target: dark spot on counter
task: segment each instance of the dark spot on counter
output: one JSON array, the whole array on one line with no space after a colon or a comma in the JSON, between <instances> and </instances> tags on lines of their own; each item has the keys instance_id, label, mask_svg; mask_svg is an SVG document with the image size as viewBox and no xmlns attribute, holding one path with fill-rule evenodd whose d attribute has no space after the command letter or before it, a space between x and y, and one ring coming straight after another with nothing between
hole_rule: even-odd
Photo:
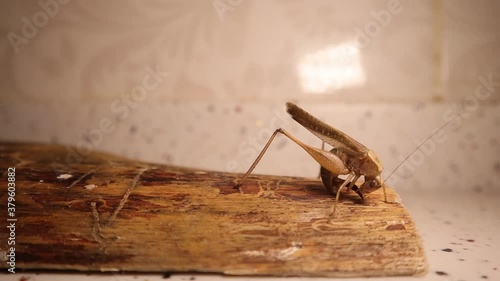
<instances>
[{"instance_id":1,"label":"dark spot on counter","mask_svg":"<svg viewBox=\"0 0 500 281\"><path fill-rule=\"evenodd\" d=\"M236 105L234 108L234 112L237 113L243 112L242 111L242 107L240 105Z\"/></svg>"},{"instance_id":2,"label":"dark spot on counter","mask_svg":"<svg viewBox=\"0 0 500 281\"><path fill-rule=\"evenodd\" d=\"M445 248L443 249L442 250L442 251L447 252L452 252L453 250L449 248Z\"/></svg>"},{"instance_id":3,"label":"dark spot on counter","mask_svg":"<svg viewBox=\"0 0 500 281\"><path fill-rule=\"evenodd\" d=\"M167 279L171 277L171 273L169 272L165 272L162 277L163 279Z\"/></svg>"},{"instance_id":4,"label":"dark spot on counter","mask_svg":"<svg viewBox=\"0 0 500 281\"><path fill-rule=\"evenodd\" d=\"M475 240L473 239L468 239L465 241L470 242L475 242Z\"/></svg>"},{"instance_id":5,"label":"dark spot on counter","mask_svg":"<svg viewBox=\"0 0 500 281\"><path fill-rule=\"evenodd\" d=\"M461 259L457 259L460 261L465 261L465 259L459 258Z\"/></svg>"},{"instance_id":6,"label":"dark spot on counter","mask_svg":"<svg viewBox=\"0 0 500 281\"><path fill-rule=\"evenodd\" d=\"M208 105L207 110L209 112L214 112L215 110L215 106L213 105Z\"/></svg>"},{"instance_id":7,"label":"dark spot on counter","mask_svg":"<svg viewBox=\"0 0 500 281\"><path fill-rule=\"evenodd\" d=\"M190 277L189 280L196 280L196 278L194 277Z\"/></svg>"},{"instance_id":8,"label":"dark spot on counter","mask_svg":"<svg viewBox=\"0 0 500 281\"><path fill-rule=\"evenodd\" d=\"M435 271L436 274L440 276L448 276L448 273L447 273L443 271Z\"/></svg>"},{"instance_id":9,"label":"dark spot on counter","mask_svg":"<svg viewBox=\"0 0 500 281\"><path fill-rule=\"evenodd\" d=\"M484 279L488 279L488 276L484 275L482 275L481 278Z\"/></svg>"}]
</instances>

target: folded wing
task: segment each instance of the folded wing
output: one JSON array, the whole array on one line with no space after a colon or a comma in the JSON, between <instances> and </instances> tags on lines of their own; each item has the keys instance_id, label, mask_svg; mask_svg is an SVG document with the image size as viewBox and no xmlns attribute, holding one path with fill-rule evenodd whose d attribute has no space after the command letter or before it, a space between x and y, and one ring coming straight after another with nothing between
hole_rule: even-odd
<instances>
[{"instance_id":1,"label":"folded wing","mask_svg":"<svg viewBox=\"0 0 500 281\"><path fill-rule=\"evenodd\" d=\"M347 154L354 157L359 157L365 154L368 150L365 146L341 131L332 127L313 116L293 103L288 102L286 105L287 111L293 119L303 126L320 139L332 146L343 151Z\"/></svg>"}]
</instances>

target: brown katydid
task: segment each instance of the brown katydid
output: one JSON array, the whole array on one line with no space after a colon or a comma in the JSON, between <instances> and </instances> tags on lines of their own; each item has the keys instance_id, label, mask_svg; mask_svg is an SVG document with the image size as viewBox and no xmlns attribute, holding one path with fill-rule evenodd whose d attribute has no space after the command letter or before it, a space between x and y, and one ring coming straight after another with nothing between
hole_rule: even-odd
<instances>
[{"instance_id":1,"label":"brown katydid","mask_svg":"<svg viewBox=\"0 0 500 281\"><path fill-rule=\"evenodd\" d=\"M364 195L372 192L382 187L384 192L385 201L387 202L387 197L381 174L383 168L375 153L351 137L337 129L332 127L313 116L293 103L288 102L285 107L292 118L311 132L320 139L334 148L329 151L313 147L305 144L280 127L276 129L262 150L241 180L234 186L237 188L243 184L261 159L277 134L281 133L293 141L309 153L321 166L320 174L325 188L336 195L332 216L334 216L341 191L346 187L353 190L364 200ZM361 176L364 176L365 182L358 188L355 184ZM339 175L348 175L345 180L338 178Z\"/></svg>"}]
</instances>

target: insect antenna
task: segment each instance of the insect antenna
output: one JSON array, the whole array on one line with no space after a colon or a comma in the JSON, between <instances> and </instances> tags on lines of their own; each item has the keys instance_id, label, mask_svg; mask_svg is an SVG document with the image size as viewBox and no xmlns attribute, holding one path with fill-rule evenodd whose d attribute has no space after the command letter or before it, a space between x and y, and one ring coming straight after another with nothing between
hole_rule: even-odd
<instances>
[{"instance_id":1,"label":"insect antenna","mask_svg":"<svg viewBox=\"0 0 500 281\"><path fill-rule=\"evenodd\" d=\"M384 182L386 182L402 165L416 152L425 144L435 135L448 125L453 121L459 117L461 117L463 112L462 113L458 113L455 117L445 123L439 128L430 135L419 145L405 158L403 160L389 175L388 177L384 179Z\"/></svg>"}]
</instances>

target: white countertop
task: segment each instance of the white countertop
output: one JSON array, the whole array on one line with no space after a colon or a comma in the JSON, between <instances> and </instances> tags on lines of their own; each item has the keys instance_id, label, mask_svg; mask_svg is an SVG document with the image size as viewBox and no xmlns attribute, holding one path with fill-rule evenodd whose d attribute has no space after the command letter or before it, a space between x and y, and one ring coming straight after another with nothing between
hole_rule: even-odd
<instances>
[{"instance_id":1,"label":"white countertop","mask_svg":"<svg viewBox=\"0 0 500 281\"><path fill-rule=\"evenodd\" d=\"M394 277L390 280L437 280L462 281L485 280L500 280L500 239L498 233L500 233L500 192L495 193L477 190L450 192L446 189L429 191L426 193L421 190L414 191L402 190L397 192L403 198L403 204L408 208L418 227L423 240L429 264L429 271L424 277ZM22 280L39 281L70 280L107 280L120 281L130 280L145 281L164 280L181 281L250 280L280 280L285 278L235 277L216 275L192 274L175 274L166 279L160 274L37 274L20 272L16 274L2 275L0 279L17 281ZM332 278L310 278L315 280L326 280ZM349 281L364 280L367 278L354 278ZM286 278L296 280L305 280L309 278Z\"/></svg>"}]
</instances>

